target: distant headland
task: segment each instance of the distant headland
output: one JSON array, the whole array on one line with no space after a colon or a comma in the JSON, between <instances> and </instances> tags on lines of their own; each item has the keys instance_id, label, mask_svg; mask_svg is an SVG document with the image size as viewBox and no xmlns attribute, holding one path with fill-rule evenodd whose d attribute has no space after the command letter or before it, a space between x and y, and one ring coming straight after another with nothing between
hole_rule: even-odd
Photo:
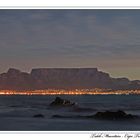
<instances>
[{"instance_id":1,"label":"distant headland","mask_svg":"<svg viewBox=\"0 0 140 140\"><path fill-rule=\"evenodd\" d=\"M107 73L100 71L96 68L44 68L32 69L30 73L23 72L19 70L14 68L11 68L5 73L0 74L0 90L46 90L50 89L65 90L74 90L89 89L89 90L98 88L99 89L121 90L139 90L140 88L140 80L137 80L131 81L127 78L113 78Z\"/></svg>"}]
</instances>

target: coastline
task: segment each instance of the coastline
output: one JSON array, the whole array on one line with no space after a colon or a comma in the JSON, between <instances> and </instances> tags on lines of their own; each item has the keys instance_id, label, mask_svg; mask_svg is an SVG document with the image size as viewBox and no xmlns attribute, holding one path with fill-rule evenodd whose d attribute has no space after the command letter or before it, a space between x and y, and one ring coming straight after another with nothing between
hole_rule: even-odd
<instances>
[{"instance_id":1,"label":"coastline","mask_svg":"<svg viewBox=\"0 0 140 140\"><path fill-rule=\"evenodd\" d=\"M114 95L112 94L117 95L131 95L135 94L139 95L140 94L140 90L118 90L102 89L77 89L73 90L57 89L49 89L45 90L0 90L0 95Z\"/></svg>"}]
</instances>

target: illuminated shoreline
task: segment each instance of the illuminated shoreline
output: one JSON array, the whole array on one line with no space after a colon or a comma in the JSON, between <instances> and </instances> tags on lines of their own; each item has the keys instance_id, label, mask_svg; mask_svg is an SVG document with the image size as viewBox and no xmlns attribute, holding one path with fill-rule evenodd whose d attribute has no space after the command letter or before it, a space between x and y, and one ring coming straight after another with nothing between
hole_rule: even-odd
<instances>
[{"instance_id":1,"label":"illuminated shoreline","mask_svg":"<svg viewBox=\"0 0 140 140\"><path fill-rule=\"evenodd\" d=\"M47 90L25 90L27 91L23 90L25 91L21 90L20 91L14 90L0 90L0 95L114 95L112 94L119 95L123 95L136 94L140 94L140 90L118 90L102 89L83 89L67 90L63 90L59 89L61 90L55 89L49 89Z\"/></svg>"}]
</instances>

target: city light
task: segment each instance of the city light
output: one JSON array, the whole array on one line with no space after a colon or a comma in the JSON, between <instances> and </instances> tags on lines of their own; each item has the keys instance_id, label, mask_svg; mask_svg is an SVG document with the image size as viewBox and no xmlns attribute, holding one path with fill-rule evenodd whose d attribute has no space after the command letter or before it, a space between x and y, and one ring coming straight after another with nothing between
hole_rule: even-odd
<instances>
[{"instance_id":1,"label":"city light","mask_svg":"<svg viewBox=\"0 0 140 140\"><path fill-rule=\"evenodd\" d=\"M114 94L118 95L125 94L125 95L132 94L140 94L140 90L118 90L102 89L76 89L72 90L60 89L49 89L45 90L19 90L20 91L14 90L0 90L0 95L61 95L65 94L68 95L98 95L96 94L107 95Z\"/></svg>"}]
</instances>

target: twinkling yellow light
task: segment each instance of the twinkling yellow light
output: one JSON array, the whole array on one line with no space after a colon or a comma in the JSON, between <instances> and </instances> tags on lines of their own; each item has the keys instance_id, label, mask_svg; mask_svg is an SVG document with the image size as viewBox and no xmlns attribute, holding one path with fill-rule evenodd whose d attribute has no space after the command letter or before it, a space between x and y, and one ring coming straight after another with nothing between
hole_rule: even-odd
<instances>
[{"instance_id":1,"label":"twinkling yellow light","mask_svg":"<svg viewBox=\"0 0 140 140\"><path fill-rule=\"evenodd\" d=\"M24 91L8 90L0 90L0 95L60 95L64 94L71 95L80 95L91 94L89 95L103 94L107 95L108 94L114 94L118 95L123 94L140 94L140 90L118 90L102 89L82 89L68 90L52 89L48 89L46 90L30 90Z\"/></svg>"}]
</instances>

